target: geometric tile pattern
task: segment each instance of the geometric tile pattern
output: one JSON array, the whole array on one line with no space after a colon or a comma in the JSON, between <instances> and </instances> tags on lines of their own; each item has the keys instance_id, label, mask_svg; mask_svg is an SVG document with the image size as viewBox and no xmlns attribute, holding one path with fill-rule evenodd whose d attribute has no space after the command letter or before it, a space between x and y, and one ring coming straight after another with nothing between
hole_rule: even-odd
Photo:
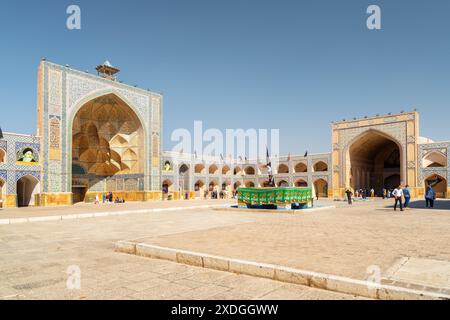
<instances>
[{"instance_id":1,"label":"geometric tile pattern","mask_svg":"<svg viewBox=\"0 0 450 320\"><path fill-rule=\"evenodd\" d=\"M61 171L62 173L61 166L61 161L49 160L48 165L49 175L48 188L49 192L61 192L61 185L62 181L61 176L62 176Z\"/></svg>"},{"instance_id":2,"label":"geometric tile pattern","mask_svg":"<svg viewBox=\"0 0 450 320\"><path fill-rule=\"evenodd\" d=\"M0 175L5 181L7 185L7 194L16 194L17 180L28 174L36 178L40 181L40 172L41 166L39 162L36 164L21 164L16 162L17 152L22 150L27 147L31 147L35 151L36 161L39 161L39 157L40 145L38 137L31 135L25 135L4 133L4 139L0 141L2 147L6 152L6 157L5 162L0 164ZM7 149L7 146L15 146L12 148Z\"/></svg>"},{"instance_id":3,"label":"geometric tile pattern","mask_svg":"<svg viewBox=\"0 0 450 320\"><path fill-rule=\"evenodd\" d=\"M35 177L39 182L40 180L40 172L36 171L16 171L16 181L17 181L23 177L29 175Z\"/></svg>"},{"instance_id":4,"label":"geometric tile pattern","mask_svg":"<svg viewBox=\"0 0 450 320\"><path fill-rule=\"evenodd\" d=\"M0 178L4 181L6 182L7 180L7 175L8 177L7 170L0 170Z\"/></svg>"},{"instance_id":5,"label":"geometric tile pattern","mask_svg":"<svg viewBox=\"0 0 450 320\"><path fill-rule=\"evenodd\" d=\"M41 66L43 71L40 76L42 83L41 102L43 111L42 116L42 162L44 178L41 187L43 192L70 192L72 181L72 152L71 148L72 142L72 120L75 113L87 102L92 99L106 94L113 93L126 102L131 109L135 111L141 122L144 129L145 153L144 176L149 178L135 181L132 188L146 190L160 190L160 164L152 166L152 151L154 147L159 153L161 149L160 135L162 130L161 125L161 95L127 85L117 81L113 81L43 60ZM58 149L61 153L60 160L54 159L50 161L50 148L52 148L52 155ZM95 184L93 188L104 188L106 184L103 180ZM153 101L158 102L153 110ZM124 186L117 182L117 187ZM152 141L151 136L158 137Z\"/></svg>"},{"instance_id":6,"label":"geometric tile pattern","mask_svg":"<svg viewBox=\"0 0 450 320\"><path fill-rule=\"evenodd\" d=\"M38 152L40 152L40 145L39 143L35 143L25 142L19 141L21 142L16 142L15 145L16 152L20 151L25 148L29 147Z\"/></svg>"},{"instance_id":7,"label":"geometric tile pattern","mask_svg":"<svg viewBox=\"0 0 450 320\"><path fill-rule=\"evenodd\" d=\"M432 175L439 175L447 179L447 182L450 187L450 142L438 142L434 143L418 144L419 172L419 185L423 186L426 178ZM435 167L423 168L423 162L424 158L428 153L436 151L445 155L447 159L447 163L446 167Z\"/></svg>"},{"instance_id":8,"label":"geometric tile pattern","mask_svg":"<svg viewBox=\"0 0 450 320\"><path fill-rule=\"evenodd\" d=\"M7 151L7 141L5 140L0 140L0 148L4 150L6 153Z\"/></svg>"}]
</instances>

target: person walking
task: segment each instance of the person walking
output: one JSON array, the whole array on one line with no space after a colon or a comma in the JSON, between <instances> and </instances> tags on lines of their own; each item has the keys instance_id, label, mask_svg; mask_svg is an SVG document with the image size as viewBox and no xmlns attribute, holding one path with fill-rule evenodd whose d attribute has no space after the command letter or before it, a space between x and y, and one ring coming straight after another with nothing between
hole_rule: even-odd
<instances>
[{"instance_id":1,"label":"person walking","mask_svg":"<svg viewBox=\"0 0 450 320\"><path fill-rule=\"evenodd\" d=\"M405 209L409 207L410 199L410 192L409 187L407 184L404 189L403 187L403 195L405 200L404 205L404 207Z\"/></svg>"},{"instance_id":2,"label":"person walking","mask_svg":"<svg viewBox=\"0 0 450 320\"><path fill-rule=\"evenodd\" d=\"M397 209L397 205L398 203L400 207L400 211L403 211L403 205L402 201L403 191L400 185L399 187L395 188L392 194L393 195L395 200L394 211L398 210Z\"/></svg>"},{"instance_id":3,"label":"person walking","mask_svg":"<svg viewBox=\"0 0 450 320\"><path fill-rule=\"evenodd\" d=\"M376 197L375 196L375 191L372 187L370 191L371 197L372 198Z\"/></svg>"},{"instance_id":4,"label":"person walking","mask_svg":"<svg viewBox=\"0 0 450 320\"><path fill-rule=\"evenodd\" d=\"M382 199L384 200L386 197L386 190L384 187L382 190Z\"/></svg>"},{"instance_id":5,"label":"person walking","mask_svg":"<svg viewBox=\"0 0 450 320\"><path fill-rule=\"evenodd\" d=\"M434 206L434 202L436 198L436 194L432 187L429 185L428 184L425 195L426 205L427 209L428 207L433 208Z\"/></svg>"},{"instance_id":6,"label":"person walking","mask_svg":"<svg viewBox=\"0 0 450 320\"><path fill-rule=\"evenodd\" d=\"M353 195L352 191L348 188L345 192L347 196L348 204L351 205L352 205L352 195Z\"/></svg>"}]
</instances>

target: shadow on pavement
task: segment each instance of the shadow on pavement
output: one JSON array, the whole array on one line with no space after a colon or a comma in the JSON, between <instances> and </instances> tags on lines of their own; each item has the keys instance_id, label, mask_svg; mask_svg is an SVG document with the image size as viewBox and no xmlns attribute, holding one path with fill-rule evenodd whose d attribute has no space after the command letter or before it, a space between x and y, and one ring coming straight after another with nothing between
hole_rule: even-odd
<instances>
[{"instance_id":1,"label":"shadow on pavement","mask_svg":"<svg viewBox=\"0 0 450 320\"><path fill-rule=\"evenodd\" d=\"M446 210L450 210L450 200L438 199L434 201L434 209ZM429 209L431 208L426 208L426 204L425 200L416 200L418 201L413 201L410 203L410 207L416 209Z\"/></svg>"},{"instance_id":2,"label":"shadow on pavement","mask_svg":"<svg viewBox=\"0 0 450 320\"><path fill-rule=\"evenodd\" d=\"M442 199L436 199L434 203L434 208L432 209L445 210L450 210L450 200ZM414 200L410 202L409 207L409 208L414 209L425 209L429 210L432 208L426 208L426 204L425 200ZM378 209L378 210L382 210L384 211L390 209L388 210L393 210L394 206L394 202L393 202L386 206L382 209Z\"/></svg>"}]
</instances>

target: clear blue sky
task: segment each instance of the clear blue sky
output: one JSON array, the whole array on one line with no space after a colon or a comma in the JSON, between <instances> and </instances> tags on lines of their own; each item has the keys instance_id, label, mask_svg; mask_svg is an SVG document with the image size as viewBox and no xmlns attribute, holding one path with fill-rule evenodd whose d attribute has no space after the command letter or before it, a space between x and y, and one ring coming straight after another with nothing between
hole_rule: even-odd
<instances>
[{"instance_id":1,"label":"clear blue sky","mask_svg":"<svg viewBox=\"0 0 450 320\"><path fill-rule=\"evenodd\" d=\"M286 1L240 0L82 1L2 1L0 13L0 93L0 124L5 131L35 133L36 78L38 61L43 56L56 63L68 64L77 69L94 71L95 66L106 59L123 70L119 76L124 82L163 93L165 97L164 131L167 149L171 130L183 127L192 129L194 120L203 120L206 128L281 128L282 153L324 152L330 150L330 121L346 118L418 108L421 115L421 135L436 139L450 139L449 123L450 117L450 0L419 1L335 0ZM82 28L79 32L66 30L66 9L69 4L78 4L82 11ZM366 27L366 9L372 3L382 8L382 31L369 31Z\"/></svg>"}]
</instances>

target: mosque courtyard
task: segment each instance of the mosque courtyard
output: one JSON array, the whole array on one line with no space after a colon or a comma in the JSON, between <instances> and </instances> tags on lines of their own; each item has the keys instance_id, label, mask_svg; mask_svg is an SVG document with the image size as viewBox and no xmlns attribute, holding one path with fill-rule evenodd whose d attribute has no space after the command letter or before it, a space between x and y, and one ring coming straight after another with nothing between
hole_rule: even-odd
<instances>
[{"instance_id":1,"label":"mosque courtyard","mask_svg":"<svg viewBox=\"0 0 450 320\"><path fill-rule=\"evenodd\" d=\"M357 202L351 207L344 202L321 199L318 203L324 210L295 213L267 213L227 211L222 208L231 204L233 200L206 200L143 202L110 205L83 204L69 207L45 208L4 209L0 211L0 299L259 299L366 299L361 296L241 274L198 267L182 263L145 257L119 252L115 248L119 242L126 241L242 260L299 269L358 281L369 279L378 270L383 284L447 296L450 291L450 200L439 200L435 209L425 209L421 201L413 201L411 210L393 212L391 200L379 199ZM76 288L70 285L73 270L78 270L79 284Z\"/></svg>"}]
</instances>

